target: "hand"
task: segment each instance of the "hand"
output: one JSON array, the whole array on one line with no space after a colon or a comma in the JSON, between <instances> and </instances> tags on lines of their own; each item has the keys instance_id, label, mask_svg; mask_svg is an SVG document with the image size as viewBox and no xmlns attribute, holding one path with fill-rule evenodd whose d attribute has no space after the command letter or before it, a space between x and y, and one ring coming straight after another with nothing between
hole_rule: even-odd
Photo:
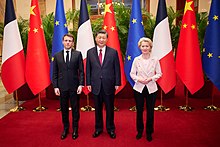
<instances>
[{"instance_id":1,"label":"hand","mask_svg":"<svg viewBox=\"0 0 220 147\"><path fill-rule=\"evenodd\" d=\"M115 86L115 90L117 90L119 87L120 86Z\"/></svg>"},{"instance_id":2,"label":"hand","mask_svg":"<svg viewBox=\"0 0 220 147\"><path fill-rule=\"evenodd\" d=\"M153 78L148 78L145 80L147 84L148 83L153 80L151 79Z\"/></svg>"},{"instance_id":3,"label":"hand","mask_svg":"<svg viewBox=\"0 0 220 147\"><path fill-rule=\"evenodd\" d=\"M137 80L139 81L139 82L143 84L148 84L152 79L153 78L149 78L145 79L141 78Z\"/></svg>"},{"instance_id":4,"label":"hand","mask_svg":"<svg viewBox=\"0 0 220 147\"><path fill-rule=\"evenodd\" d=\"M82 86L79 86L77 89L77 94L81 94L82 90Z\"/></svg>"},{"instance_id":5,"label":"hand","mask_svg":"<svg viewBox=\"0 0 220 147\"><path fill-rule=\"evenodd\" d=\"M87 89L91 92L92 89L90 84L88 87L87 85Z\"/></svg>"},{"instance_id":6,"label":"hand","mask_svg":"<svg viewBox=\"0 0 220 147\"><path fill-rule=\"evenodd\" d=\"M60 96L60 92L59 88L54 88L55 95Z\"/></svg>"}]
</instances>

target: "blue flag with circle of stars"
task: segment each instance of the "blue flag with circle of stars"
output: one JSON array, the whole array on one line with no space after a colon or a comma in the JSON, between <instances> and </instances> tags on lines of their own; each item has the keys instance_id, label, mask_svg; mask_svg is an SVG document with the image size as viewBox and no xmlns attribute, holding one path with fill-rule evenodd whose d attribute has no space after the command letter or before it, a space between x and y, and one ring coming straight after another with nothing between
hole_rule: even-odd
<instances>
[{"instance_id":1,"label":"blue flag with circle of stars","mask_svg":"<svg viewBox=\"0 0 220 147\"><path fill-rule=\"evenodd\" d=\"M62 39L63 35L67 34L68 32L66 20L65 15L63 0L57 0L56 3L56 7L54 23L54 31L52 45L51 61L50 68L50 79L52 79L53 67L53 58L56 53L62 50L63 50L64 46L63 48Z\"/></svg>"},{"instance_id":2,"label":"blue flag with circle of stars","mask_svg":"<svg viewBox=\"0 0 220 147\"><path fill-rule=\"evenodd\" d=\"M142 14L140 5L140 1L138 0L133 0L132 3L132 8L131 12L129 29L128 36L126 53L126 57L124 67L127 80L128 80L132 87L134 86L134 82L130 76L130 72L131 68L134 58L140 55L141 53L141 52L138 46L138 42L140 38L144 37L144 30L142 18Z\"/></svg>"},{"instance_id":3,"label":"blue flag with circle of stars","mask_svg":"<svg viewBox=\"0 0 220 147\"><path fill-rule=\"evenodd\" d=\"M216 87L220 90L220 10L219 8L220 4L220 0L212 0L212 2L209 14L208 21L209 22L207 27L206 28L205 36L204 41L204 48L202 57L203 67L204 71L207 76Z\"/></svg>"}]
</instances>

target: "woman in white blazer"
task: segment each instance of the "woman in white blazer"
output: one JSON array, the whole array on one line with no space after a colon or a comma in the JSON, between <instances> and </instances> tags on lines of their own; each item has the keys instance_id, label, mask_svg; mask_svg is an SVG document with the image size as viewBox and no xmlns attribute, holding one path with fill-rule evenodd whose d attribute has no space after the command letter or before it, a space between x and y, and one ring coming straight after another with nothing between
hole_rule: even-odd
<instances>
[{"instance_id":1,"label":"woman in white blazer","mask_svg":"<svg viewBox=\"0 0 220 147\"><path fill-rule=\"evenodd\" d=\"M147 117L146 126L146 131L147 137L145 138L149 141L152 141L152 134L154 131L154 110L156 99L156 95L158 88L156 82L162 75L161 69L159 61L156 57L152 57L151 55L152 45L152 41L148 38L144 37L139 40L138 45L142 53L141 55L136 57L133 62L131 69L130 75L132 79L133 79L135 83L133 87L137 111L136 114L136 126L137 132L136 139L141 139L144 128L143 117L144 103L144 99L146 99L146 105L147 113L146 119Z\"/></svg>"}]
</instances>

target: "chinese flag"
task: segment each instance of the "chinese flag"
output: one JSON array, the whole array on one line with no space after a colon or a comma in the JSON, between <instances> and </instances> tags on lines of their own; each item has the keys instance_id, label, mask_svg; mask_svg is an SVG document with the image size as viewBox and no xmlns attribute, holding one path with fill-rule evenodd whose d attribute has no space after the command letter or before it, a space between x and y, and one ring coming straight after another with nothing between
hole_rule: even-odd
<instances>
[{"instance_id":1,"label":"chinese flag","mask_svg":"<svg viewBox=\"0 0 220 147\"><path fill-rule=\"evenodd\" d=\"M28 85L33 93L34 94L36 94L42 91L47 87L50 85L50 80L49 71L50 71L48 54L44 35L42 22L41 21L39 8L38 4L38 0L32 0L31 2L30 15L30 20L28 38L27 48L26 63L26 80Z\"/></svg>"},{"instance_id":2,"label":"chinese flag","mask_svg":"<svg viewBox=\"0 0 220 147\"><path fill-rule=\"evenodd\" d=\"M116 26L116 22L114 16L114 12L112 4L112 0L106 0L105 11L104 21L103 25L103 29L105 29L107 31L108 35L108 39L107 46L108 46L117 50L119 58L120 63L121 75L121 85L117 91L116 90L116 94L124 88L126 84L126 80L124 70L124 66L122 58L121 50L120 49L120 45L118 37L117 27Z\"/></svg>"},{"instance_id":3,"label":"chinese flag","mask_svg":"<svg viewBox=\"0 0 220 147\"><path fill-rule=\"evenodd\" d=\"M196 23L196 19L194 9L194 4L193 0L186 0L186 1L182 23L180 32L180 36L178 44L176 60L176 70L181 80L190 92L193 94L201 88L204 84L204 78L202 68L202 64L201 60L199 44L197 28Z\"/></svg>"}]
</instances>

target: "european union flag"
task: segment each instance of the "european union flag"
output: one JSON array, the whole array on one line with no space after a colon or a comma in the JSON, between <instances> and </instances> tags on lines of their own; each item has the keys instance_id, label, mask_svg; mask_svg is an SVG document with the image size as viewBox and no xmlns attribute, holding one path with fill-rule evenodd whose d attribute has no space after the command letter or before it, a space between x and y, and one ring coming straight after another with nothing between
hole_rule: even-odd
<instances>
[{"instance_id":1,"label":"european union flag","mask_svg":"<svg viewBox=\"0 0 220 147\"><path fill-rule=\"evenodd\" d=\"M133 0L132 3L132 7L130 19L130 24L129 28L127 46L126 53L126 57L124 66L125 72L127 79L133 88L134 84L134 82L130 76L130 72L131 68L134 58L140 55L141 53L141 52L138 46L138 42L140 38L144 37L144 29L143 25L141 9L140 5L140 1L138 0Z\"/></svg>"},{"instance_id":2,"label":"european union flag","mask_svg":"<svg viewBox=\"0 0 220 147\"><path fill-rule=\"evenodd\" d=\"M219 8L220 4L220 0L212 0L212 2L211 6L208 20L209 22L207 27L206 30L204 42L204 48L202 57L203 67L204 71L207 76L218 89L220 90L220 10Z\"/></svg>"},{"instance_id":3,"label":"european union flag","mask_svg":"<svg viewBox=\"0 0 220 147\"><path fill-rule=\"evenodd\" d=\"M56 9L54 23L54 31L52 45L51 63L50 66L50 77L52 80L53 66L53 59L55 54L60 51L64 48L62 43L62 39L63 35L68 33L67 25L65 15L64 9L63 0L57 0L56 3Z\"/></svg>"}]
</instances>

